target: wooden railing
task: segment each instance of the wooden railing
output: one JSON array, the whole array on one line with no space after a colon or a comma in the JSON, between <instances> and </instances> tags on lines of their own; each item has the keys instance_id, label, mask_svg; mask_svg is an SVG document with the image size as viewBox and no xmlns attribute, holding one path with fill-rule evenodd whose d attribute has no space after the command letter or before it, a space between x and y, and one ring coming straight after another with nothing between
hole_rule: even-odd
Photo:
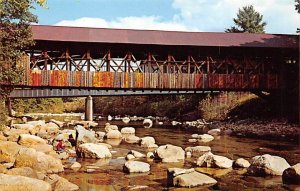
<instances>
[{"instance_id":1,"label":"wooden railing","mask_svg":"<svg viewBox=\"0 0 300 191\"><path fill-rule=\"evenodd\" d=\"M235 89L243 90L244 89L256 89L269 90L278 88L278 75L274 74L255 74L251 75L243 74L201 74L193 73L195 74L179 73L149 73L133 72L129 73L123 72L99 72L77 71L44 70L31 70L25 73L24 78L20 85L30 87L53 87L76 88L91 88L124 89L180 89L184 90L191 89L216 89L214 90L222 89L226 90Z\"/></svg>"}]
</instances>

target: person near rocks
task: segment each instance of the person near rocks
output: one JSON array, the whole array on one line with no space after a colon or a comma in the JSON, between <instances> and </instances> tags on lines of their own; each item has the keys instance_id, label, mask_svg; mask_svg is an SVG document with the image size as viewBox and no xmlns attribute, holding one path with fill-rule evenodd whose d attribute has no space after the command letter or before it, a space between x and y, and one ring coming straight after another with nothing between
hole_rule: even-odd
<instances>
[{"instance_id":1,"label":"person near rocks","mask_svg":"<svg viewBox=\"0 0 300 191\"><path fill-rule=\"evenodd\" d=\"M74 139L72 134L70 134L69 137L68 141L71 143L72 147L76 146L76 140Z\"/></svg>"},{"instance_id":2,"label":"person near rocks","mask_svg":"<svg viewBox=\"0 0 300 191\"><path fill-rule=\"evenodd\" d=\"M56 146L57 151L60 152L64 152L64 146L63 141L61 138L59 141L58 139L58 144Z\"/></svg>"}]
</instances>

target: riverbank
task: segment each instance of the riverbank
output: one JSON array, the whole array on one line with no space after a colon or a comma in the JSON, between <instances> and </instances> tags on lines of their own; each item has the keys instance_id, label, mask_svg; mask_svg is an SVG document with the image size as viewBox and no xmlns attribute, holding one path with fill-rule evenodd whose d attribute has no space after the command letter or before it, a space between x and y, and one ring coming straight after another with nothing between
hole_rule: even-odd
<instances>
[{"instance_id":1,"label":"riverbank","mask_svg":"<svg viewBox=\"0 0 300 191\"><path fill-rule=\"evenodd\" d=\"M282 120L269 120L264 121L251 119L241 120L233 122L232 121L214 122L212 127L216 126L221 128L222 131L228 134L235 136L242 137L246 137L258 139L279 140L292 142L296 142L300 143L300 128L298 124L291 124L286 121Z\"/></svg>"}]
</instances>

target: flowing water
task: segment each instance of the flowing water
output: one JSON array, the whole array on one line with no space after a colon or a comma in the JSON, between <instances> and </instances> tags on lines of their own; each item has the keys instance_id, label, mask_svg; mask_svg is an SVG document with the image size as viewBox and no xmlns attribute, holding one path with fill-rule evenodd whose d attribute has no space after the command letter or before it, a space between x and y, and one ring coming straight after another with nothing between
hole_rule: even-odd
<instances>
[{"instance_id":1,"label":"flowing water","mask_svg":"<svg viewBox=\"0 0 300 191\"><path fill-rule=\"evenodd\" d=\"M143 148L136 144L130 144L116 140L105 140L113 146L113 157L110 159L74 159L81 163L83 168L75 173L73 170L66 170L60 175L79 186L81 190L86 191L106 190L104 191L127 190L132 186L149 186L145 188L139 190L274 190L293 190L294 187L282 184L281 177L260 177L246 176L244 169L221 169L199 168L195 165L196 158L187 159L183 162L175 163L164 163L147 159L138 159L151 164L151 170L149 173L137 174L127 174L123 172L123 165L125 162L124 156L131 150L136 150L145 154L149 151L154 151ZM235 159L242 157L249 160L254 156L268 153L284 157L292 166L300 161L300 149L298 144L294 143L274 141L232 137L227 135L217 137L212 141L208 143L189 143L188 140L193 133L202 133L206 129L184 129L167 126L163 126L151 128L143 128L141 120L140 122L130 122L127 126L132 126L136 128L136 135L140 137L149 136L154 136L158 145L169 144L180 146L184 149L189 146L206 145L212 147L212 153ZM185 188L176 188L167 186L167 174L166 170L171 167L190 168L195 168L211 176L217 180L219 184L209 187L197 187L189 189ZM85 166L93 166L95 171L89 173L85 172ZM100 121L100 127L94 130L104 131L104 125L105 121ZM119 128L125 125L122 121L114 121L110 124L117 124Z\"/></svg>"}]
</instances>

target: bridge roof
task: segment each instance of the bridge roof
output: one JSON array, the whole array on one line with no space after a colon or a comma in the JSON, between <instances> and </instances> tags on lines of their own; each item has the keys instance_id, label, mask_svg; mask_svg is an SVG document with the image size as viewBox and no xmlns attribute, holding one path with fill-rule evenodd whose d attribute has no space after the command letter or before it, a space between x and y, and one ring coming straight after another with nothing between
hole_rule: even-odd
<instances>
[{"instance_id":1,"label":"bridge roof","mask_svg":"<svg viewBox=\"0 0 300 191\"><path fill-rule=\"evenodd\" d=\"M198 46L221 47L251 47L274 48L299 48L299 35L271 34L235 33L207 32L187 32L169 31L147 30L117 29L95 28L71 27L54 26L36 25L32 25L33 33L34 40L41 41L80 42L91 43L101 43L124 44L160 45L179 46Z\"/></svg>"}]
</instances>

